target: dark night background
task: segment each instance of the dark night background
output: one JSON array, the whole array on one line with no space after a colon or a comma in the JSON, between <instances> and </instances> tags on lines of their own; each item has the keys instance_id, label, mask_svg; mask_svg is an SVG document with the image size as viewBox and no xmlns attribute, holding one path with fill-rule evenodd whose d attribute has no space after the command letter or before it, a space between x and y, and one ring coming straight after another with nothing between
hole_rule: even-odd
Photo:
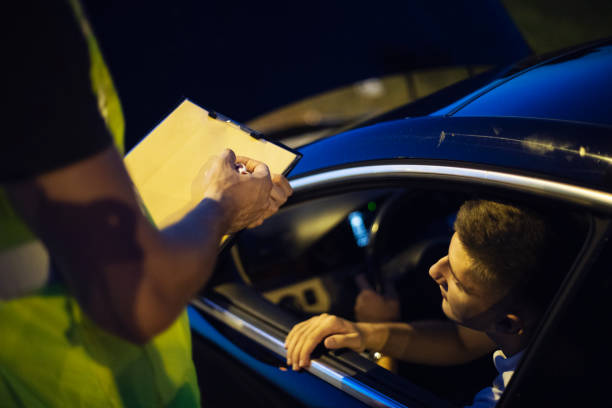
<instances>
[{"instance_id":1,"label":"dark night background","mask_svg":"<svg viewBox=\"0 0 612 408\"><path fill-rule=\"evenodd\" d=\"M579 7L570 3L484 0L461 2L439 0L398 2L389 0L363 1L256 2L240 1L214 2L181 0L170 2L130 2L85 0L84 3L120 95L126 122L126 146L128 150L149 131L184 98L188 97L204 107L218 111L240 122L246 122L278 107L318 93L366 79L436 67L467 66L495 66L510 63L533 52L542 52L610 34L607 22L612 14L611 2L595 1Z\"/></svg>"}]
</instances>

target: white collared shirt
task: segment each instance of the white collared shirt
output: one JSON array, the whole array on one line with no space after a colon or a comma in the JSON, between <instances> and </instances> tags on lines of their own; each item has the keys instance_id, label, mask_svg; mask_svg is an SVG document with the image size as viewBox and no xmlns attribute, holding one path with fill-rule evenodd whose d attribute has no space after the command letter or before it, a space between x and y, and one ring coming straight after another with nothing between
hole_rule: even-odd
<instances>
[{"instance_id":1,"label":"white collared shirt","mask_svg":"<svg viewBox=\"0 0 612 408\"><path fill-rule=\"evenodd\" d=\"M493 355L493 362L499 374L493 381L493 385L482 390L476 394L473 403L469 408L485 408L494 407L501 397L515 370L523 355L523 350L509 358L507 358L501 350L496 350Z\"/></svg>"}]
</instances>

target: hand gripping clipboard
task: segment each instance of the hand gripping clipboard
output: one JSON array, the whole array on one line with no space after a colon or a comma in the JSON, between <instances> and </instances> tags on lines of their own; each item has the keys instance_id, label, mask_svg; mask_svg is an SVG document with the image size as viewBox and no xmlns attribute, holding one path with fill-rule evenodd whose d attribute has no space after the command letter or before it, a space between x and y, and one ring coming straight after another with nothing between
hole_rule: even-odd
<instances>
[{"instance_id":1,"label":"hand gripping clipboard","mask_svg":"<svg viewBox=\"0 0 612 408\"><path fill-rule=\"evenodd\" d=\"M267 164L271 173L287 175L302 157L300 153L277 142L267 140L262 135L219 114L202 108L186 98L138 144L125 156L124 161L139 196L143 209L159 230L179 220L196 206L203 198L203 189L198 183L212 157L220 153L226 148L230 148L239 156L247 156ZM226 235L221 242L221 250L230 242Z\"/></svg>"}]
</instances>

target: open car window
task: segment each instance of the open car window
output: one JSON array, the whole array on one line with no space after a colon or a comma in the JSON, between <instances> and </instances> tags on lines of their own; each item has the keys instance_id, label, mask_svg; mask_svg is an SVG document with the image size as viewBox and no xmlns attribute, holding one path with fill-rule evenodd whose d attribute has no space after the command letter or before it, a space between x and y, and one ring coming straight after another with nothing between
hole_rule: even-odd
<instances>
[{"instance_id":1,"label":"open car window","mask_svg":"<svg viewBox=\"0 0 612 408\"><path fill-rule=\"evenodd\" d=\"M278 330L281 337L293 324L320 313L329 313L356 321L354 309L355 299L360 290L356 282L357 275L365 275L373 285L382 281L391 282L399 297L400 305L399 321L446 318L441 310L440 290L428 275L429 267L447 253L457 210L465 200L478 196L473 189L441 188L388 185L380 188L350 189L293 203L256 229L244 231L238 238L225 267L235 268L237 279L285 314L274 317L275 311L261 312L260 317ZM478 391L490 386L496 374L490 353L469 363L455 366L437 367L391 361L380 361L375 370L387 372L383 377L393 376L445 401L458 405L470 404ZM586 222L588 216L573 207L567 207L567 213ZM224 288L226 296L238 300L243 294ZM521 205L530 203L529 197L518 197ZM534 205L542 208L551 203L535 201ZM362 358L370 358L370 354L362 353ZM422 397L434 405L429 398ZM334 358L336 353L329 353Z\"/></svg>"},{"instance_id":2,"label":"open car window","mask_svg":"<svg viewBox=\"0 0 612 408\"><path fill-rule=\"evenodd\" d=\"M387 278L400 280L415 269L429 267L428 263L444 255L452 234L452 221L463 196L459 194L449 195L433 194L396 188L384 188L358 191L310 200L288 208L259 228L243 232L233 253L234 260L241 266L241 276L270 300L308 315L314 313L335 313L353 319L351 297L355 298L358 288L354 280L358 274L368 274L368 268L380 268ZM418 248L424 248L411 259L407 255Z\"/></svg>"}]
</instances>

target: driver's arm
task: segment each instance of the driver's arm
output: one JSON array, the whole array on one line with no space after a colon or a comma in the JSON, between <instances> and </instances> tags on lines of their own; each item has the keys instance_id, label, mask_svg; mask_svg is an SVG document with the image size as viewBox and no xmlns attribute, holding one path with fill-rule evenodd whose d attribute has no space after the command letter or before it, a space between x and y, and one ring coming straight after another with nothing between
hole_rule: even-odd
<instances>
[{"instance_id":1,"label":"driver's arm","mask_svg":"<svg viewBox=\"0 0 612 408\"><path fill-rule=\"evenodd\" d=\"M349 348L356 351L371 350L380 351L389 356L408 362L432 365L451 365L463 363L473 360L495 349L495 344L485 333L476 331L457 325L450 321L428 321L409 323L356 323L331 315L323 314L312 318L293 327L286 340L285 346L287 350L287 364L296 369L307 367L310 363L310 354L321 341L327 349Z\"/></svg>"},{"instance_id":2,"label":"driver's arm","mask_svg":"<svg viewBox=\"0 0 612 408\"><path fill-rule=\"evenodd\" d=\"M283 177L275 176L273 184L266 166L253 160L241 159L252 174L240 175L235 171L236 156L228 149L216 158L209 173L205 197L197 207L176 224L162 231L157 230L142 214L137 203L130 178L117 151L110 147L97 154L59 169L42 174L31 179L5 186L12 203L30 227L42 240L71 290L88 315L102 327L128 340L143 343L169 326L181 312L189 300L208 280L213 270L220 240L224 234L259 223L285 201L292 189Z\"/></svg>"},{"instance_id":3,"label":"driver's arm","mask_svg":"<svg viewBox=\"0 0 612 408\"><path fill-rule=\"evenodd\" d=\"M409 362L432 365L452 365L466 363L484 355L495 349L495 343L483 332L473 330L449 321L418 321L410 323L358 323L359 330L365 334L367 349L380 350L383 354Z\"/></svg>"}]
</instances>

